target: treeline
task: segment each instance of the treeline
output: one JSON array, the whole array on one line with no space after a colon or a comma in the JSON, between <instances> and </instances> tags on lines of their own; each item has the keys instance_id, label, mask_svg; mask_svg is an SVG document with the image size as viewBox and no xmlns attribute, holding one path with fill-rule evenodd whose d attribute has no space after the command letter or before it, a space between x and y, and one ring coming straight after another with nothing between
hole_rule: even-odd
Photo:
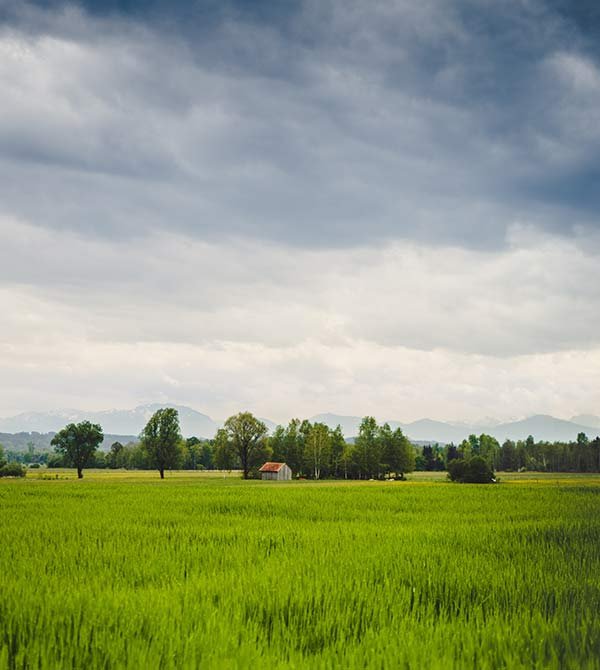
<instances>
[{"instance_id":1,"label":"treeline","mask_svg":"<svg viewBox=\"0 0 600 670\"><path fill-rule=\"evenodd\" d=\"M471 435L458 445L451 443L444 446L435 445L418 448L416 460L416 469L429 471L447 470L451 461L455 459L466 459L480 455L493 470L506 471L575 472L600 472L600 436L590 440L585 433L579 433L576 440L569 442L534 441L533 435L519 441L507 440L500 444L494 437L484 434L479 436Z\"/></svg>"},{"instance_id":2,"label":"treeline","mask_svg":"<svg viewBox=\"0 0 600 670\"><path fill-rule=\"evenodd\" d=\"M27 452L8 452L4 460L37 466L45 464L49 467L76 467L80 477L84 468L157 469L162 477L167 469L202 470L241 470L245 478L257 476L259 467L268 460L287 462L295 477L315 479L332 478L363 479L400 478L414 470L459 472L462 464L452 465L453 461L469 462L473 459L484 461L489 471L600 472L600 437L591 440L582 432L574 442L536 442L531 435L525 440L499 442L490 435L471 435L459 444L414 446L399 428L392 430L388 424L379 425L373 417L365 417L353 442L346 440L339 425L334 430L324 424L294 419L286 426L278 426L270 436L265 424L247 411L229 418L211 440L182 437L177 409L166 408L157 411L150 419L136 442L125 444L114 442L107 453L98 449L104 438L101 426L87 422L68 425L51 440L56 453L39 453L30 445Z\"/></svg>"},{"instance_id":3,"label":"treeline","mask_svg":"<svg viewBox=\"0 0 600 670\"><path fill-rule=\"evenodd\" d=\"M167 469L212 469L227 470L240 469L244 478L256 476L261 465L270 460L283 461L289 465L295 477L321 479L326 477L368 479L394 476L401 479L415 468L415 449L400 429L392 430L388 424L378 425L373 417L365 417L360 425L359 434L352 444L346 441L339 426L334 431L324 424L294 419L285 427L279 426L270 437L266 425L247 411L228 418L212 440L183 439L180 432L178 412L173 408L164 408L157 411L150 419L141 434L139 443L123 445L118 442L112 444L108 453L99 452L98 448L104 438L101 426L85 421L78 424L70 424L54 436L52 444L57 452L47 459L47 467L76 467L79 477L83 476L83 468L98 467L138 469L157 469L162 479Z\"/></svg>"},{"instance_id":4,"label":"treeline","mask_svg":"<svg viewBox=\"0 0 600 670\"><path fill-rule=\"evenodd\" d=\"M264 457L270 460L286 462L295 475L311 479L336 478L369 479L396 476L400 478L415 469L415 449L399 428L393 431L387 423L380 426L373 417L365 417L361 423L358 434L353 444L346 441L339 425L333 430L324 424L294 419L285 427L279 425L266 441ZM216 441L216 456L218 462L225 453L235 460L235 452L225 431L218 431Z\"/></svg>"},{"instance_id":5,"label":"treeline","mask_svg":"<svg viewBox=\"0 0 600 670\"><path fill-rule=\"evenodd\" d=\"M295 477L315 479L332 478L365 479L395 476L401 477L415 468L415 449L399 428L392 431L388 424L378 425L374 418L366 417L361 424L358 436L353 444L346 442L340 426L333 430L324 424L294 419L286 426L278 426L270 437L265 424L248 413L242 413L229 418L212 440L201 440L195 437L173 439L173 449L164 449L169 452L165 468L189 470L241 470L249 477L258 476L258 468L268 460L287 462ZM94 468L157 469L156 460L144 434L140 442L124 445L118 442L113 443L107 453L95 451L85 466ZM66 467L71 461L67 453L62 452L48 456L48 467Z\"/></svg>"}]
</instances>

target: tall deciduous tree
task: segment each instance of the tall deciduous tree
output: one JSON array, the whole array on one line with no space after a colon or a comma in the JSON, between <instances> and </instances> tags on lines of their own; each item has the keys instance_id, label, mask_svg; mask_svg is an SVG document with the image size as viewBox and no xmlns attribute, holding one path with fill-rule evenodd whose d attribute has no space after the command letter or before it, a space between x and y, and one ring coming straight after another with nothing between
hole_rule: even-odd
<instances>
[{"instance_id":1,"label":"tall deciduous tree","mask_svg":"<svg viewBox=\"0 0 600 670\"><path fill-rule=\"evenodd\" d=\"M380 455L379 453L381 444L378 438L378 427L375 418L368 416L362 419L359 429L359 434L356 438L353 453L353 459L359 473L359 477L370 477L378 473L380 466Z\"/></svg>"},{"instance_id":2,"label":"tall deciduous tree","mask_svg":"<svg viewBox=\"0 0 600 670\"><path fill-rule=\"evenodd\" d=\"M287 462L285 454L285 429L282 425L278 425L273 432L269 440L269 444L273 457L274 461L283 461Z\"/></svg>"},{"instance_id":3,"label":"tall deciduous tree","mask_svg":"<svg viewBox=\"0 0 600 670\"><path fill-rule=\"evenodd\" d=\"M395 472L404 478L404 474L411 472L415 470L415 448L408 438L404 435L401 429L397 428L394 432L394 441L397 446L396 451L396 459L394 463Z\"/></svg>"},{"instance_id":4,"label":"tall deciduous tree","mask_svg":"<svg viewBox=\"0 0 600 670\"><path fill-rule=\"evenodd\" d=\"M228 418L225 422L224 427L239 459L243 470L243 478L247 480L251 468L255 463L256 459L264 453L264 444L267 433L267 428L265 424L254 416L249 412L242 412Z\"/></svg>"},{"instance_id":5,"label":"tall deciduous tree","mask_svg":"<svg viewBox=\"0 0 600 670\"><path fill-rule=\"evenodd\" d=\"M344 455L347 445L340 425L338 424L336 428L331 432L331 465L334 477L339 477Z\"/></svg>"},{"instance_id":6,"label":"tall deciduous tree","mask_svg":"<svg viewBox=\"0 0 600 670\"><path fill-rule=\"evenodd\" d=\"M62 454L66 461L74 466L77 470L77 474L80 479L83 477L83 470L93 459L96 452L104 437L100 424L93 424L88 421L84 421L77 424L73 423L69 424L54 436L51 443L57 453Z\"/></svg>"},{"instance_id":7,"label":"tall deciduous tree","mask_svg":"<svg viewBox=\"0 0 600 670\"><path fill-rule=\"evenodd\" d=\"M149 420L141 434L141 443L153 467L159 470L161 480L164 479L165 469L177 467L182 455L182 439L179 423L178 411L173 408L164 408L156 411Z\"/></svg>"},{"instance_id":8,"label":"tall deciduous tree","mask_svg":"<svg viewBox=\"0 0 600 670\"><path fill-rule=\"evenodd\" d=\"M284 443L284 460L292 470L294 474L300 475L303 469L304 461L305 433L300 429L304 425L299 419L295 418L289 422L285 432Z\"/></svg>"},{"instance_id":9,"label":"tall deciduous tree","mask_svg":"<svg viewBox=\"0 0 600 670\"><path fill-rule=\"evenodd\" d=\"M116 441L111 445L110 450L107 456L106 461L109 468L114 469L118 468L119 466L120 455L123 453L124 445L118 441Z\"/></svg>"},{"instance_id":10,"label":"tall deciduous tree","mask_svg":"<svg viewBox=\"0 0 600 670\"><path fill-rule=\"evenodd\" d=\"M518 469L518 462L516 446L514 441L508 439L501 445L500 456L500 461L499 466L500 470L509 471L513 471Z\"/></svg>"},{"instance_id":11,"label":"tall deciduous tree","mask_svg":"<svg viewBox=\"0 0 600 670\"><path fill-rule=\"evenodd\" d=\"M577 441L578 445L585 446L589 445L589 439L586 434L585 432L579 432L577 436Z\"/></svg>"},{"instance_id":12,"label":"tall deciduous tree","mask_svg":"<svg viewBox=\"0 0 600 670\"><path fill-rule=\"evenodd\" d=\"M497 440L492 436L485 434L481 434L479 437L479 455L485 459L493 470L498 467L500 458L500 446Z\"/></svg>"},{"instance_id":13,"label":"tall deciduous tree","mask_svg":"<svg viewBox=\"0 0 600 670\"><path fill-rule=\"evenodd\" d=\"M312 472L314 479L320 479L322 470L325 467L329 464L331 452L331 441L329 428L324 423L314 423L310 428L306 437L305 456L307 464Z\"/></svg>"},{"instance_id":14,"label":"tall deciduous tree","mask_svg":"<svg viewBox=\"0 0 600 670\"><path fill-rule=\"evenodd\" d=\"M405 473L412 472L415 468L415 451L413 445L403 433L399 426L393 433L386 422L381 428L379 434L379 438L382 443L381 449L383 462L388 472L392 472L399 476L403 479Z\"/></svg>"},{"instance_id":15,"label":"tall deciduous tree","mask_svg":"<svg viewBox=\"0 0 600 670\"><path fill-rule=\"evenodd\" d=\"M224 428L219 428L213 440L213 445L214 461L217 469L230 471L234 468L236 456L233 445L230 439L228 431Z\"/></svg>"}]
</instances>

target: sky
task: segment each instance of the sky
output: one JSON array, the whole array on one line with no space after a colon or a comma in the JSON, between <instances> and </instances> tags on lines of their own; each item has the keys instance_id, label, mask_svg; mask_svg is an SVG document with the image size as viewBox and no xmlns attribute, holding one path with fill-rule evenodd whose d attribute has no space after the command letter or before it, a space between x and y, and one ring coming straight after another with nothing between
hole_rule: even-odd
<instances>
[{"instance_id":1,"label":"sky","mask_svg":"<svg viewBox=\"0 0 600 670\"><path fill-rule=\"evenodd\" d=\"M512 419L543 412L561 417L600 411L600 6L593 0L262 0L89 0L82 2L0 0L0 417L33 410L125 408L148 402L183 403L219 419L246 409L277 421L326 411L408 421L426 416L445 420Z\"/></svg>"}]
</instances>

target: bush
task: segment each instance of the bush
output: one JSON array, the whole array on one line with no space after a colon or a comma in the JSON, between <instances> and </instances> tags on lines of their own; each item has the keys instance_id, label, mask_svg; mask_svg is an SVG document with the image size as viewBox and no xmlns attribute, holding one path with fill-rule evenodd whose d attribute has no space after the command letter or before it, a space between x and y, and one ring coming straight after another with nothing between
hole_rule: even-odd
<instances>
[{"instance_id":1,"label":"bush","mask_svg":"<svg viewBox=\"0 0 600 670\"><path fill-rule=\"evenodd\" d=\"M39 463L31 463L29 466L30 469L39 469L41 467Z\"/></svg>"},{"instance_id":2,"label":"bush","mask_svg":"<svg viewBox=\"0 0 600 670\"><path fill-rule=\"evenodd\" d=\"M491 483L495 482L494 472L487 462L481 456L476 456L469 459L454 459L448 463L448 476L452 481L464 483Z\"/></svg>"},{"instance_id":3,"label":"bush","mask_svg":"<svg viewBox=\"0 0 600 670\"><path fill-rule=\"evenodd\" d=\"M14 462L6 464L0 469L0 477L24 477L26 474L26 470L21 464Z\"/></svg>"}]
</instances>

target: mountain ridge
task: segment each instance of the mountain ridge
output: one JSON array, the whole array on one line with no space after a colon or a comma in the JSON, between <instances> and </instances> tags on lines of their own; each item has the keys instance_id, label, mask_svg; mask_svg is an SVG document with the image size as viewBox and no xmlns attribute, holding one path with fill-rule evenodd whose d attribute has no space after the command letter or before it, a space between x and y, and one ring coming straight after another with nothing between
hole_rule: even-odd
<instances>
[{"instance_id":1,"label":"mountain ridge","mask_svg":"<svg viewBox=\"0 0 600 670\"><path fill-rule=\"evenodd\" d=\"M501 442L507 439L525 439L532 434L537 441L566 441L575 440L578 433L584 432L590 439L600 434L600 428L576 423L549 415L539 414L519 420L487 426L478 423L470 424L453 424L426 418L407 423L393 420L386 421L393 430L399 426L410 439L421 442L458 443L472 434L490 434ZM361 417L337 415L329 413L311 417L311 421L318 419L333 429L338 422L350 429L344 432L347 437L356 436Z\"/></svg>"},{"instance_id":2,"label":"mountain ridge","mask_svg":"<svg viewBox=\"0 0 600 670\"><path fill-rule=\"evenodd\" d=\"M182 434L186 437L212 438L223 423L188 406L169 403L147 403L128 410L116 409L87 412L73 409L56 410L45 412L26 412L0 420L0 432L8 434L57 432L68 423L81 421L86 419L101 424L106 434L127 436L138 435L153 412L162 407L175 407L179 413ZM406 435L415 441L448 443L461 441L470 434L490 433L500 441L507 439L524 439L531 434L536 440L551 441L566 441L576 439L578 433L583 432L591 439L600 433L600 417L588 414L576 416L572 419L588 419L598 425L580 423L572 420L559 419L550 415L538 414L520 420L484 425L480 422L466 423L453 423L426 418L410 422L387 420L392 429L401 428ZM356 437L362 417L326 412L309 417L311 422L321 422L334 429L339 423L346 438ZM271 432L277 424L269 419L262 418Z\"/></svg>"}]
</instances>

